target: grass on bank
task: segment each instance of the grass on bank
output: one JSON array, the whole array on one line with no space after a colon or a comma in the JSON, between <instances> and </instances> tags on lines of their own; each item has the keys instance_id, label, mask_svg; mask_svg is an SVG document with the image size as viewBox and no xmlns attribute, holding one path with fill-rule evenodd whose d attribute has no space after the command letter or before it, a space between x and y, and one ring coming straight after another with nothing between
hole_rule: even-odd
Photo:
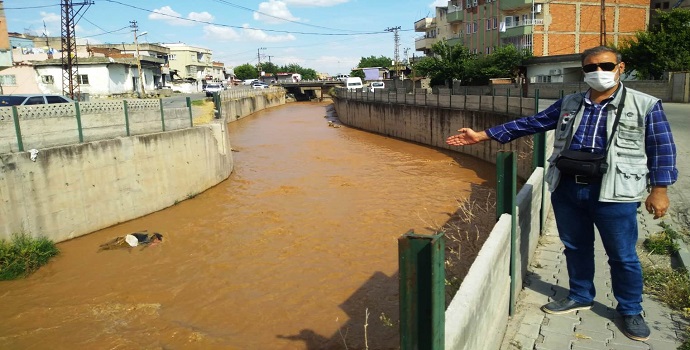
<instances>
[{"instance_id":1,"label":"grass on bank","mask_svg":"<svg viewBox=\"0 0 690 350\"><path fill-rule=\"evenodd\" d=\"M690 276L685 268L677 268L658 266L647 264L643 264L643 273L645 293L652 295L672 309L681 312L684 318L690 319ZM644 249L650 254L664 254L670 256L678 252L679 246L675 241L681 239L681 235L670 227L671 226L662 221L659 225L664 229L657 233L650 235L643 243ZM678 350L690 350L690 329L686 328L684 334L684 341L682 345L678 347Z\"/></svg>"},{"instance_id":2,"label":"grass on bank","mask_svg":"<svg viewBox=\"0 0 690 350\"><path fill-rule=\"evenodd\" d=\"M4 240L0 240L0 280L10 280L25 277L47 263L52 257L56 256L59 252L54 242L44 237L33 238L24 233L14 233L10 241Z\"/></svg>"}]
</instances>

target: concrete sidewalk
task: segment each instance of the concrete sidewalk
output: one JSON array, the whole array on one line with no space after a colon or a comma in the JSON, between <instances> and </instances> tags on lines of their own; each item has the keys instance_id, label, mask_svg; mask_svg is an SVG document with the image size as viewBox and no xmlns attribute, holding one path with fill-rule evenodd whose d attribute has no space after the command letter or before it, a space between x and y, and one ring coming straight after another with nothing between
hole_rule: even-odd
<instances>
[{"instance_id":1,"label":"concrete sidewalk","mask_svg":"<svg viewBox=\"0 0 690 350\"><path fill-rule=\"evenodd\" d=\"M681 343L679 336L686 325L681 317L664 305L644 294L643 300L644 316L652 332L649 340L644 342L630 340L620 330L620 317L615 310L616 302L611 289L610 278L610 271L604 250L598 235L595 244L595 282L597 293L593 309L562 315L552 315L543 313L539 308L545 303L566 297L568 293L568 277L562 243L559 240L552 212L547 222L546 229L536 250L533 262L525 279L525 285L521 293L515 309L515 315L511 318L501 350L525 350L529 349L548 350L580 349L599 350L647 349L662 350L675 350ZM653 220L652 216L645 212L638 214L640 243L648 234L660 231L659 220Z\"/></svg>"}]
</instances>

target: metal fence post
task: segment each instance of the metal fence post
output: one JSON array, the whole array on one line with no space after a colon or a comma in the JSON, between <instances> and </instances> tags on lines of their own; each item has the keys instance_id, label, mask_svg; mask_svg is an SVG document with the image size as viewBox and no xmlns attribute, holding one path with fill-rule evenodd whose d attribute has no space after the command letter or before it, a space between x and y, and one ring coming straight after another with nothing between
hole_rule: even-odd
<instances>
[{"instance_id":1,"label":"metal fence post","mask_svg":"<svg viewBox=\"0 0 690 350\"><path fill-rule=\"evenodd\" d=\"M81 116L79 102L75 102L74 105L75 105L76 117L77 124L78 130L78 134L79 142L82 143L84 142L83 131L81 119Z\"/></svg>"},{"instance_id":2,"label":"metal fence post","mask_svg":"<svg viewBox=\"0 0 690 350\"><path fill-rule=\"evenodd\" d=\"M400 348L404 350L417 349L440 350L444 349L445 331L445 245L442 233L434 235L419 235L410 230L398 239L399 250L400 292Z\"/></svg>"},{"instance_id":3,"label":"metal fence post","mask_svg":"<svg viewBox=\"0 0 690 350\"><path fill-rule=\"evenodd\" d=\"M165 131L165 120L164 116L163 99L161 98L159 98L159 104L160 114L162 126L162 131Z\"/></svg>"},{"instance_id":4,"label":"metal fence post","mask_svg":"<svg viewBox=\"0 0 690 350\"><path fill-rule=\"evenodd\" d=\"M18 151L23 152L24 150L23 142L21 132L20 124L18 116L18 111L16 106L12 106L12 110L15 129L16 136L18 145Z\"/></svg>"},{"instance_id":5,"label":"metal fence post","mask_svg":"<svg viewBox=\"0 0 690 350\"><path fill-rule=\"evenodd\" d=\"M130 133L129 113L129 111L128 104L126 100L123 100L123 107L125 119L126 136L131 136Z\"/></svg>"},{"instance_id":6,"label":"metal fence post","mask_svg":"<svg viewBox=\"0 0 690 350\"><path fill-rule=\"evenodd\" d=\"M507 90L506 101L506 114L510 113L509 112L509 104L511 95L511 91L509 87Z\"/></svg>"},{"instance_id":7,"label":"metal fence post","mask_svg":"<svg viewBox=\"0 0 690 350\"><path fill-rule=\"evenodd\" d=\"M190 97L186 97L186 103L188 110L190 121L190 127L193 127L193 117L192 110L191 99Z\"/></svg>"},{"instance_id":8,"label":"metal fence post","mask_svg":"<svg viewBox=\"0 0 690 350\"><path fill-rule=\"evenodd\" d=\"M514 151L499 151L497 154L496 168L497 174L497 192L496 219L500 218L501 215L507 213L511 215L511 236L510 259L510 290L509 313L512 317L514 313L516 287L515 282L518 271L517 252L518 247L517 240L516 204L517 170L517 159Z\"/></svg>"}]
</instances>

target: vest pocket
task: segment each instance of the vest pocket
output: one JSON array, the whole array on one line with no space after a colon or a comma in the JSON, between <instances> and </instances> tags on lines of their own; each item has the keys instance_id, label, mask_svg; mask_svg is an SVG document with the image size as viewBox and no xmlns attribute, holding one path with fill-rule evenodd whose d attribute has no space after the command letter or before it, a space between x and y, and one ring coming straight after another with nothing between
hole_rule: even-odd
<instances>
[{"instance_id":1,"label":"vest pocket","mask_svg":"<svg viewBox=\"0 0 690 350\"><path fill-rule=\"evenodd\" d=\"M631 127L626 126L621 124L617 133L616 140L616 144L618 147L632 149L642 149L643 145L643 139L644 135L639 128Z\"/></svg>"},{"instance_id":2,"label":"vest pocket","mask_svg":"<svg viewBox=\"0 0 690 350\"><path fill-rule=\"evenodd\" d=\"M643 191L644 192L647 183L646 178L648 171L646 167L634 166L636 165L622 163L616 165L616 172L614 182L614 194L618 197L632 198L639 197Z\"/></svg>"}]
</instances>

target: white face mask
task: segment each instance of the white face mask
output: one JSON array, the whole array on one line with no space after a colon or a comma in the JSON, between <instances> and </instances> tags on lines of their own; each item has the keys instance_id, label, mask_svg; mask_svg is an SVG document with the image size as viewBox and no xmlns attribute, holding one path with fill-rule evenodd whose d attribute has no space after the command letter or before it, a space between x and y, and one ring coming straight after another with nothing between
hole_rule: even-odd
<instances>
[{"instance_id":1,"label":"white face mask","mask_svg":"<svg viewBox=\"0 0 690 350\"><path fill-rule=\"evenodd\" d=\"M605 91L614 87L618 84L618 82L615 77L615 71L601 71L597 70L592 72L585 73L584 81L593 89L600 92Z\"/></svg>"}]
</instances>

